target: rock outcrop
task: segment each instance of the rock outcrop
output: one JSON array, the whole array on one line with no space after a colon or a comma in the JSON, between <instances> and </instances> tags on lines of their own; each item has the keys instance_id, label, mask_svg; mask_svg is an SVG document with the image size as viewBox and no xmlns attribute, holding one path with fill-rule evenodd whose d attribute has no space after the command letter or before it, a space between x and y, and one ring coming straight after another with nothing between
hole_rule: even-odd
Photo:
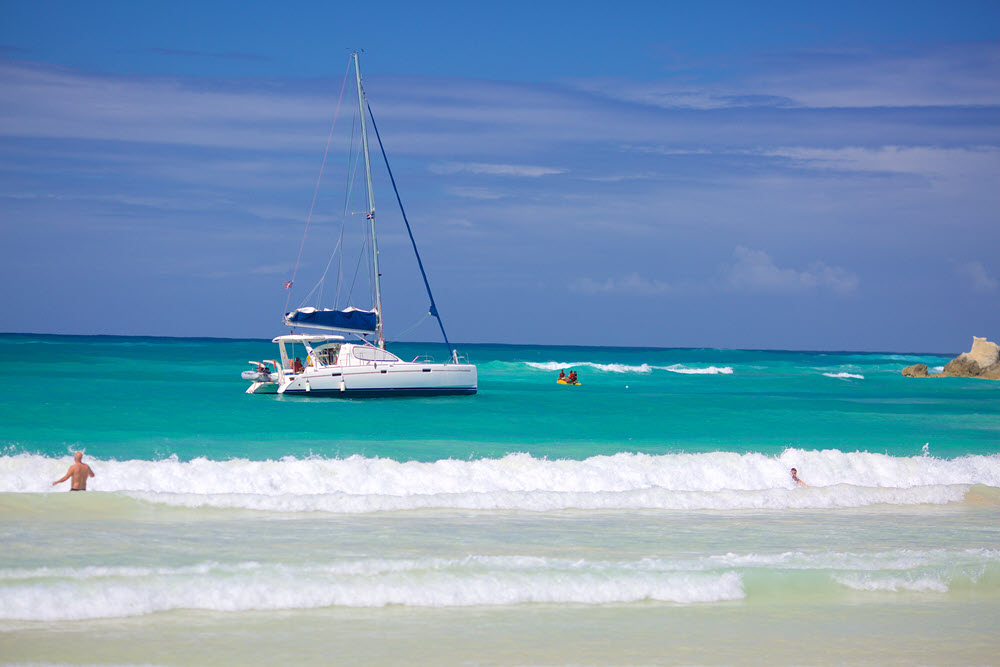
<instances>
[{"instance_id":1,"label":"rock outcrop","mask_svg":"<svg viewBox=\"0 0 1000 667\"><path fill-rule=\"evenodd\" d=\"M902 375L909 377L929 377L928 365L924 364L916 364L911 366L907 367L902 370Z\"/></svg>"},{"instance_id":2,"label":"rock outcrop","mask_svg":"<svg viewBox=\"0 0 1000 667\"><path fill-rule=\"evenodd\" d=\"M929 374L926 364L918 364L904 368L902 374L909 377L971 377L1000 380L1000 346L982 337L974 337L971 351L961 354L947 364L941 373L935 374Z\"/></svg>"}]
</instances>

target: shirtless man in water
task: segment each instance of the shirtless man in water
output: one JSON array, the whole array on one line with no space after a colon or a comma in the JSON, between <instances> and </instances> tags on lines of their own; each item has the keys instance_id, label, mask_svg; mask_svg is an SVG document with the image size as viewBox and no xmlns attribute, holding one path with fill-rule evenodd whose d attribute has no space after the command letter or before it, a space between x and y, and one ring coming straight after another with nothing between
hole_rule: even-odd
<instances>
[{"instance_id":1,"label":"shirtless man in water","mask_svg":"<svg viewBox=\"0 0 1000 667\"><path fill-rule=\"evenodd\" d=\"M82 463L82 452L75 452L74 463L69 468L66 475L51 484L54 486L72 478L71 491L86 491L87 482L88 478L96 477L89 465Z\"/></svg>"}]
</instances>

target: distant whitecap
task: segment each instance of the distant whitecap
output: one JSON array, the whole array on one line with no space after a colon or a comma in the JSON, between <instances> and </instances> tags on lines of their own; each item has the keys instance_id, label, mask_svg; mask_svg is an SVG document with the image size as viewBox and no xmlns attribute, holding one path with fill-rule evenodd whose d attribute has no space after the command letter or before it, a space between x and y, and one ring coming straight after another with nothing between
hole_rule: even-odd
<instances>
[{"instance_id":1,"label":"distant whitecap","mask_svg":"<svg viewBox=\"0 0 1000 667\"><path fill-rule=\"evenodd\" d=\"M712 375L717 374L733 374L733 367L719 367L715 366L703 367L690 367L679 364L666 367L655 367L657 368L675 373L686 374Z\"/></svg>"},{"instance_id":2,"label":"distant whitecap","mask_svg":"<svg viewBox=\"0 0 1000 667\"><path fill-rule=\"evenodd\" d=\"M528 367L544 371L555 371L573 368L588 367L598 371L625 374L629 373L648 374L656 370L663 370L675 373L703 375L730 374L734 372L732 367L726 366L713 366L701 367L676 364L669 366L651 366L645 363L638 365L616 364L604 364L593 362L577 362L573 363L561 362L524 362Z\"/></svg>"}]
</instances>

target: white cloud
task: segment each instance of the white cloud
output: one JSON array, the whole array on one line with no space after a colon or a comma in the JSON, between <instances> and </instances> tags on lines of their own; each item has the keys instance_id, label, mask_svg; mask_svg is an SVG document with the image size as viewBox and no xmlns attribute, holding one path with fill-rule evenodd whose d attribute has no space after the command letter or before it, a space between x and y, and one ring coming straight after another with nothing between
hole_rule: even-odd
<instances>
[{"instance_id":1,"label":"white cloud","mask_svg":"<svg viewBox=\"0 0 1000 667\"><path fill-rule=\"evenodd\" d=\"M739 291L782 293L804 292L820 289L828 289L841 296L845 296L856 292L860 280L855 274L840 267L829 266L822 262L814 262L805 270L778 267L767 253L739 246L734 251L735 262L723 267L723 287Z\"/></svg>"},{"instance_id":2,"label":"white cloud","mask_svg":"<svg viewBox=\"0 0 1000 667\"><path fill-rule=\"evenodd\" d=\"M769 95L746 94L738 85L727 88L722 86L687 89L670 80L649 82L618 79L581 79L570 82L577 89L605 97L658 108L688 110L711 110L768 106L788 106L789 100Z\"/></svg>"},{"instance_id":3,"label":"white cloud","mask_svg":"<svg viewBox=\"0 0 1000 667\"><path fill-rule=\"evenodd\" d=\"M162 210L191 210L195 208L208 208L200 203L197 207L190 202L176 198L172 199L157 197L141 196L129 193L121 194L82 194L20 193L0 193L0 198L19 200L48 200L64 202L72 202L76 201L120 204L125 206L144 207ZM221 208L223 204L217 204L216 208Z\"/></svg>"},{"instance_id":4,"label":"white cloud","mask_svg":"<svg viewBox=\"0 0 1000 667\"><path fill-rule=\"evenodd\" d=\"M1000 88L996 84L1000 71L1000 44L993 42L935 45L918 51L861 49L851 50L819 50L790 55L768 72L746 83L758 90L788 98L803 106L828 108L841 107L957 106L1000 104Z\"/></svg>"},{"instance_id":5,"label":"white cloud","mask_svg":"<svg viewBox=\"0 0 1000 667\"><path fill-rule=\"evenodd\" d=\"M616 183L628 181L642 181L655 179L663 177L661 175L651 171L644 172L622 173L603 175L605 176L592 176L582 177L581 180L596 183Z\"/></svg>"},{"instance_id":6,"label":"white cloud","mask_svg":"<svg viewBox=\"0 0 1000 667\"><path fill-rule=\"evenodd\" d=\"M1000 72L1000 44L993 42L930 45L919 50L887 49L807 49L755 58L750 75L741 79L725 80L710 85L694 86L684 80L636 81L617 79L595 79L572 81L573 85L592 94L660 108L705 110L760 107L875 108L918 106L952 107L1000 104L1000 88L996 85Z\"/></svg>"},{"instance_id":7,"label":"white cloud","mask_svg":"<svg viewBox=\"0 0 1000 667\"><path fill-rule=\"evenodd\" d=\"M242 90L221 86L214 88L195 79L114 76L86 73L68 69L19 63L0 63L1 133L6 136L87 139L154 143L257 148L292 147L315 149L320 128L329 126L329 102L319 95L263 89Z\"/></svg>"},{"instance_id":8,"label":"white cloud","mask_svg":"<svg viewBox=\"0 0 1000 667\"><path fill-rule=\"evenodd\" d=\"M659 295L714 291L734 291L787 294L826 290L840 296L847 296L856 292L860 281L856 275L840 267L830 266L822 262L813 262L804 270L778 267L767 253L740 246L734 250L734 263L723 266L721 279L702 283L691 282L671 283L644 277L636 272L616 278L601 280L588 277L576 280L569 286L572 291L586 294Z\"/></svg>"},{"instance_id":9,"label":"white cloud","mask_svg":"<svg viewBox=\"0 0 1000 667\"><path fill-rule=\"evenodd\" d=\"M447 191L454 195L459 197L480 200L493 200L502 199L508 195L481 187L463 186L447 187Z\"/></svg>"},{"instance_id":10,"label":"white cloud","mask_svg":"<svg viewBox=\"0 0 1000 667\"><path fill-rule=\"evenodd\" d=\"M289 263L284 264L276 264L252 267L248 272L253 275L269 275L282 274L282 275L290 273L294 267Z\"/></svg>"},{"instance_id":11,"label":"white cloud","mask_svg":"<svg viewBox=\"0 0 1000 667\"><path fill-rule=\"evenodd\" d=\"M478 174L531 177L537 177L565 173L564 169L539 166L525 165L503 164L449 162L433 164L429 168L435 174L453 174L463 172Z\"/></svg>"},{"instance_id":12,"label":"white cloud","mask_svg":"<svg viewBox=\"0 0 1000 667\"><path fill-rule=\"evenodd\" d=\"M981 262L977 261L971 261L956 265L956 273L961 277L967 280L974 291L979 292L995 292L1000 286L1000 282L988 272Z\"/></svg>"},{"instance_id":13,"label":"white cloud","mask_svg":"<svg viewBox=\"0 0 1000 667\"><path fill-rule=\"evenodd\" d=\"M678 291L678 287L658 280L651 280L640 276L636 271L621 278L609 278L603 281L599 281L588 277L576 280L569 286L572 291L588 294L609 294L614 293L629 294L652 295L670 293Z\"/></svg>"},{"instance_id":14,"label":"white cloud","mask_svg":"<svg viewBox=\"0 0 1000 667\"><path fill-rule=\"evenodd\" d=\"M931 175L960 171L971 174L985 170L995 170L1000 168L1000 149L990 146L963 148L943 148L924 146L905 147L901 146L886 146L875 148L849 146L841 148L827 149L800 147L784 147L759 152L760 155L785 158L795 161L805 168L865 172L909 173Z\"/></svg>"}]
</instances>

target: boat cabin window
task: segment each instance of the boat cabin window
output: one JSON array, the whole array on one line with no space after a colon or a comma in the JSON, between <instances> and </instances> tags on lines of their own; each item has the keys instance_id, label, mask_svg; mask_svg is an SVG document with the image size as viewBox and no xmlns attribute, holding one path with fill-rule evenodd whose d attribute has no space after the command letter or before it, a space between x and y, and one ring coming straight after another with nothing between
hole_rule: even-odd
<instances>
[{"instance_id":1,"label":"boat cabin window","mask_svg":"<svg viewBox=\"0 0 1000 667\"><path fill-rule=\"evenodd\" d=\"M369 362L400 362L399 358L387 351L379 348L366 346L362 347L355 347L353 351L353 356L359 360Z\"/></svg>"},{"instance_id":2,"label":"boat cabin window","mask_svg":"<svg viewBox=\"0 0 1000 667\"><path fill-rule=\"evenodd\" d=\"M340 347L339 343L334 345L326 346L316 349L315 354L320 365L332 365L337 364Z\"/></svg>"}]
</instances>

